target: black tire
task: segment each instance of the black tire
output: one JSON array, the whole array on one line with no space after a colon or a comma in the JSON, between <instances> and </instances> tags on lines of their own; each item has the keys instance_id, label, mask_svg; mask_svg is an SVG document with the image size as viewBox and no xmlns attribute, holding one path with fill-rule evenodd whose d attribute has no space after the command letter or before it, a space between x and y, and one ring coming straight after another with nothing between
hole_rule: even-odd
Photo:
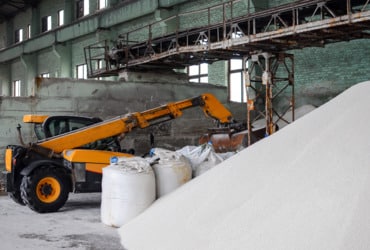
<instances>
[{"instance_id":1,"label":"black tire","mask_svg":"<svg viewBox=\"0 0 370 250\"><path fill-rule=\"evenodd\" d=\"M11 192L8 192L8 196L14 201L18 204L22 205L24 206L25 204L21 196L20 185L20 181L17 181L15 185L15 191Z\"/></svg>"},{"instance_id":2,"label":"black tire","mask_svg":"<svg viewBox=\"0 0 370 250\"><path fill-rule=\"evenodd\" d=\"M68 198L69 192L69 177L63 169L54 167L40 167L32 172L29 176L24 176L22 180L21 187L21 196L26 205L36 212L42 213L55 212L59 210L64 205Z\"/></svg>"},{"instance_id":3,"label":"black tire","mask_svg":"<svg viewBox=\"0 0 370 250\"><path fill-rule=\"evenodd\" d=\"M25 204L21 196L20 185L21 187L22 176L17 171L15 174L14 172L15 178L13 185L13 190L12 192L8 192L8 196L14 201L18 204L22 205L26 205ZM13 156L15 156L19 157L19 155L23 157L26 149L20 146L16 146L12 145L14 146L8 146L8 148L12 148L13 152Z\"/></svg>"}]
</instances>

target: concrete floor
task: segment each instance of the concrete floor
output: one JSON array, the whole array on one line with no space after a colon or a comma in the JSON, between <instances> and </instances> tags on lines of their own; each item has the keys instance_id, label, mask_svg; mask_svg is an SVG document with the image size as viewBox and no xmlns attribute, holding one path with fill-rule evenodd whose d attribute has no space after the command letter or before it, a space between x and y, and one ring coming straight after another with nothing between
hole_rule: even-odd
<instances>
[{"instance_id":1,"label":"concrete floor","mask_svg":"<svg viewBox=\"0 0 370 250\"><path fill-rule=\"evenodd\" d=\"M104 225L100 220L100 193L94 193L92 194L70 194L70 197L65 206L55 213L39 214L29 209L28 207L19 205L14 202L6 195L0 195L0 249L5 249L10 250L17 249L28 250L35 249L42 250L65 249L81 249L97 250L103 249L107 250L114 249L124 249L121 245L117 229Z\"/></svg>"}]
</instances>

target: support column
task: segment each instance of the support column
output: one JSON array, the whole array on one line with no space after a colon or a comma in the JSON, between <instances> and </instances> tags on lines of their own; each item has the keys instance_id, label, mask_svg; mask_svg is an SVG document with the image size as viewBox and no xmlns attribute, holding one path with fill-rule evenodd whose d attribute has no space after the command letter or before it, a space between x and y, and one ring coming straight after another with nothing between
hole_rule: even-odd
<instances>
[{"instance_id":1,"label":"support column","mask_svg":"<svg viewBox=\"0 0 370 250\"><path fill-rule=\"evenodd\" d=\"M55 77L66 78L74 77L72 75L72 58L71 47L70 42L66 42L62 44L53 45L53 53L58 61L60 62L58 69L55 73Z\"/></svg>"},{"instance_id":2,"label":"support column","mask_svg":"<svg viewBox=\"0 0 370 250\"><path fill-rule=\"evenodd\" d=\"M2 64L0 67L0 96L10 96L11 94L11 70L10 63L6 64Z\"/></svg>"},{"instance_id":3,"label":"support column","mask_svg":"<svg viewBox=\"0 0 370 250\"><path fill-rule=\"evenodd\" d=\"M14 25L13 20L15 19L10 19L6 21L6 47L8 47L12 45L13 43L14 45Z\"/></svg>"},{"instance_id":4,"label":"support column","mask_svg":"<svg viewBox=\"0 0 370 250\"><path fill-rule=\"evenodd\" d=\"M74 13L74 9L73 5L74 1L72 0L65 0L64 3L64 21L65 25L67 25L71 23L73 19Z\"/></svg>"},{"instance_id":5,"label":"support column","mask_svg":"<svg viewBox=\"0 0 370 250\"><path fill-rule=\"evenodd\" d=\"M22 91L24 91L24 96L34 96L36 87L35 86L35 78L38 74L37 69L37 59L36 55L25 55L23 54L20 58L22 64L25 70L24 73L25 71L24 79L25 83L23 88Z\"/></svg>"},{"instance_id":6,"label":"support column","mask_svg":"<svg viewBox=\"0 0 370 250\"><path fill-rule=\"evenodd\" d=\"M245 78L245 82L247 91L247 102L248 138L248 144L251 145L255 140L255 131L253 131L253 123L258 120L265 119L265 137L273 134L278 129L278 122L283 122L288 124L295 120L294 113L294 58L292 54L278 53L273 54L264 52L251 55L250 60L251 63ZM289 119L286 114L291 110L291 116Z\"/></svg>"},{"instance_id":7,"label":"support column","mask_svg":"<svg viewBox=\"0 0 370 250\"><path fill-rule=\"evenodd\" d=\"M34 37L40 34L41 28L41 21L40 12L39 8L35 8L37 7L33 8L32 9L31 26L31 37Z\"/></svg>"}]
</instances>

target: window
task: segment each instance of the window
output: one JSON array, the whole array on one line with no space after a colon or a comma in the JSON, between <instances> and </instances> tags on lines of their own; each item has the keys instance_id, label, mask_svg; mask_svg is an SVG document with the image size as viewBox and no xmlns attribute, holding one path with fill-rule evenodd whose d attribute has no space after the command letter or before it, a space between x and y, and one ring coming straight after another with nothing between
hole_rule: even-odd
<instances>
[{"instance_id":1,"label":"window","mask_svg":"<svg viewBox=\"0 0 370 250\"><path fill-rule=\"evenodd\" d=\"M58 13L58 26L60 26L64 25L64 10L59 10Z\"/></svg>"},{"instance_id":2,"label":"window","mask_svg":"<svg viewBox=\"0 0 370 250\"><path fill-rule=\"evenodd\" d=\"M84 16L89 14L89 0L84 0Z\"/></svg>"},{"instance_id":3,"label":"window","mask_svg":"<svg viewBox=\"0 0 370 250\"><path fill-rule=\"evenodd\" d=\"M61 117L55 116L57 117L50 117L44 121L42 130L38 127L35 126L36 130L35 131L38 139L53 137L54 136L65 133L91 125L98 122L101 122L102 120L98 118L75 117L71 117L67 116Z\"/></svg>"},{"instance_id":4,"label":"window","mask_svg":"<svg viewBox=\"0 0 370 250\"><path fill-rule=\"evenodd\" d=\"M50 76L50 74L48 73L42 73L40 76L43 78L49 78Z\"/></svg>"},{"instance_id":5,"label":"window","mask_svg":"<svg viewBox=\"0 0 370 250\"><path fill-rule=\"evenodd\" d=\"M101 9L108 7L107 6L107 0L99 0L98 4L99 2L99 4L98 8Z\"/></svg>"},{"instance_id":6,"label":"window","mask_svg":"<svg viewBox=\"0 0 370 250\"><path fill-rule=\"evenodd\" d=\"M101 59L99 60L98 61L98 68L101 69L102 69L105 62L105 61Z\"/></svg>"},{"instance_id":7,"label":"window","mask_svg":"<svg viewBox=\"0 0 370 250\"><path fill-rule=\"evenodd\" d=\"M41 22L42 24L41 31L44 32L51 30L52 26L52 21L51 16L46 16L42 18Z\"/></svg>"},{"instance_id":8,"label":"window","mask_svg":"<svg viewBox=\"0 0 370 250\"><path fill-rule=\"evenodd\" d=\"M76 3L76 14L77 18L79 18L89 14L89 0L77 0Z\"/></svg>"},{"instance_id":9,"label":"window","mask_svg":"<svg viewBox=\"0 0 370 250\"><path fill-rule=\"evenodd\" d=\"M27 38L30 39L31 37L31 26L32 25L28 24L27 29Z\"/></svg>"},{"instance_id":10,"label":"window","mask_svg":"<svg viewBox=\"0 0 370 250\"><path fill-rule=\"evenodd\" d=\"M13 82L12 91L12 95L13 97L17 97L21 96L21 82L20 80L16 80L14 81Z\"/></svg>"},{"instance_id":11,"label":"window","mask_svg":"<svg viewBox=\"0 0 370 250\"><path fill-rule=\"evenodd\" d=\"M80 64L82 65L77 65L76 68L76 75L78 79L87 79L87 65L85 64Z\"/></svg>"},{"instance_id":12,"label":"window","mask_svg":"<svg viewBox=\"0 0 370 250\"><path fill-rule=\"evenodd\" d=\"M201 63L203 64L189 66L188 69L189 81L192 82L197 82L208 83L208 64L206 63Z\"/></svg>"},{"instance_id":13,"label":"window","mask_svg":"<svg viewBox=\"0 0 370 250\"><path fill-rule=\"evenodd\" d=\"M23 29L19 29L15 31L15 43L22 42L23 40Z\"/></svg>"},{"instance_id":14,"label":"window","mask_svg":"<svg viewBox=\"0 0 370 250\"><path fill-rule=\"evenodd\" d=\"M243 60L241 59L231 59L229 62L229 83L230 101L239 102L246 102L246 94L243 73L244 75ZM247 70L247 66L246 64L246 68Z\"/></svg>"},{"instance_id":15,"label":"window","mask_svg":"<svg viewBox=\"0 0 370 250\"><path fill-rule=\"evenodd\" d=\"M98 60L97 61L97 68L98 70L102 70L106 68L105 60L100 59ZM96 78L99 80L100 80L104 79L101 77Z\"/></svg>"}]
</instances>

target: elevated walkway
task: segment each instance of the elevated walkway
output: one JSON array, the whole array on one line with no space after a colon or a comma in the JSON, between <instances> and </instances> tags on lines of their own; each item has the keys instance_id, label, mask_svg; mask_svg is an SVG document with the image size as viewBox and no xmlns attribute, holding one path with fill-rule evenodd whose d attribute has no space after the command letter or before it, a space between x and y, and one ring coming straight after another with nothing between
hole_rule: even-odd
<instances>
[{"instance_id":1,"label":"elevated walkway","mask_svg":"<svg viewBox=\"0 0 370 250\"><path fill-rule=\"evenodd\" d=\"M304 0L253 13L249 13L233 17L241 0L235 0L205 9L179 14L132 31L120 35L114 46L106 41L93 44L85 48L85 56L88 67L88 77L95 77L116 75L123 69L127 68L155 66L160 67L182 67L203 62L207 63L234 58L242 58L258 51L275 53L289 50L315 46L322 47L326 44L363 38L370 38L370 0ZM175 30L172 34L161 36L159 31L165 22L175 24ZM194 28L181 29L183 20L193 20L205 25ZM136 38L141 37L140 41Z\"/></svg>"},{"instance_id":2,"label":"elevated walkway","mask_svg":"<svg viewBox=\"0 0 370 250\"><path fill-rule=\"evenodd\" d=\"M302 0L254 13L249 12L244 15L232 16L238 9L238 5L245 4L246 1L235 0L201 10L180 14L121 35L113 48L107 41L91 45L85 48L85 55L88 66L88 77L110 76L117 75L121 71L128 68L163 67L173 68L237 58L249 63L248 67L243 62L243 81L240 94L246 96L247 109L248 145L252 144L254 135L253 128L254 122L261 118L265 120L266 136L273 134L278 128L278 121L289 123L295 120L294 73L294 56L285 52L290 50L308 47L322 47L327 44L364 38L370 38L370 0ZM160 36L160 27L165 23L176 24L175 32L164 36ZM179 29L184 26L183 19L205 24L195 28ZM140 41L134 42L135 38L142 37L146 34ZM291 118L287 117L288 112L292 113Z\"/></svg>"}]
</instances>

